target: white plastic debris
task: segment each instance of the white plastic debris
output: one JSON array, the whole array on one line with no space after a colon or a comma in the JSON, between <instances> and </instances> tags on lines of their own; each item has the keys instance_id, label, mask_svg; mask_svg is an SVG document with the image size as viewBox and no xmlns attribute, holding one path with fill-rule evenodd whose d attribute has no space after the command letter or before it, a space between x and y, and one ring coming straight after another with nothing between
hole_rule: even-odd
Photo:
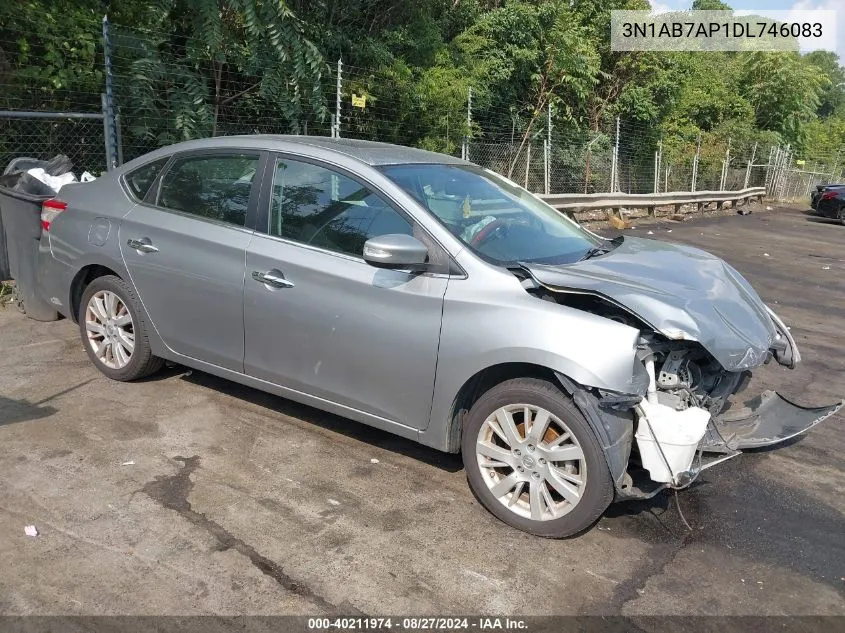
<instances>
[{"instance_id":1,"label":"white plastic debris","mask_svg":"<svg viewBox=\"0 0 845 633\"><path fill-rule=\"evenodd\" d=\"M670 233L673 231L670 229L666 231L668 232L666 233Z\"/></svg>"},{"instance_id":2,"label":"white plastic debris","mask_svg":"<svg viewBox=\"0 0 845 633\"><path fill-rule=\"evenodd\" d=\"M70 183L77 182L76 176L71 172L66 173L59 176L53 176L49 174L42 168L31 168L27 173L57 192L65 185Z\"/></svg>"},{"instance_id":3,"label":"white plastic debris","mask_svg":"<svg viewBox=\"0 0 845 633\"><path fill-rule=\"evenodd\" d=\"M764 253L763 255L764 257L768 257L771 256L767 253Z\"/></svg>"},{"instance_id":4,"label":"white plastic debris","mask_svg":"<svg viewBox=\"0 0 845 633\"><path fill-rule=\"evenodd\" d=\"M128 466L135 465L135 461L130 460L122 463L121 466Z\"/></svg>"},{"instance_id":5,"label":"white plastic debris","mask_svg":"<svg viewBox=\"0 0 845 633\"><path fill-rule=\"evenodd\" d=\"M36 526L32 525L27 525L24 529L26 535L31 537L35 537L39 534L37 529Z\"/></svg>"},{"instance_id":6,"label":"white plastic debris","mask_svg":"<svg viewBox=\"0 0 845 633\"><path fill-rule=\"evenodd\" d=\"M340 504L340 502L334 499L328 498L327 500L330 505L335 506L339 506Z\"/></svg>"},{"instance_id":7,"label":"white plastic debris","mask_svg":"<svg viewBox=\"0 0 845 633\"><path fill-rule=\"evenodd\" d=\"M828 265L822 267L823 270L830 270L831 267Z\"/></svg>"},{"instance_id":8,"label":"white plastic debris","mask_svg":"<svg viewBox=\"0 0 845 633\"><path fill-rule=\"evenodd\" d=\"M766 206L766 210L769 211L773 210L774 209L770 206Z\"/></svg>"},{"instance_id":9,"label":"white plastic debris","mask_svg":"<svg viewBox=\"0 0 845 633\"><path fill-rule=\"evenodd\" d=\"M380 460L379 460L376 458L371 458L370 462L373 464L378 464Z\"/></svg>"},{"instance_id":10,"label":"white plastic debris","mask_svg":"<svg viewBox=\"0 0 845 633\"><path fill-rule=\"evenodd\" d=\"M654 232L650 230L646 233L649 235L654 235Z\"/></svg>"},{"instance_id":11,"label":"white plastic debris","mask_svg":"<svg viewBox=\"0 0 845 633\"><path fill-rule=\"evenodd\" d=\"M90 172L86 171L81 174L81 175L79 179L80 182L84 183L91 182L97 179L96 178L96 177L91 174Z\"/></svg>"}]
</instances>

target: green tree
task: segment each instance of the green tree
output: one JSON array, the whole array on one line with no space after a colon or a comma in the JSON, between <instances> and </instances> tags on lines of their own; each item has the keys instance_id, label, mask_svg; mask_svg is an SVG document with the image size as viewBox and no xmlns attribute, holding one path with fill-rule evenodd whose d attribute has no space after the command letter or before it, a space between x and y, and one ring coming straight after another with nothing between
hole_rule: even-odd
<instances>
[{"instance_id":1,"label":"green tree","mask_svg":"<svg viewBox=\"0 0 845 633\"><path fill-rule=\"evenodd\" d=\"M691 6L691 9L696 10L720 10L731 11L732 7L720 0L694 0Z\"/></svg>"},{"instance_id":2,"label":"green tree","mask_svg":"<svg viewBox=\"0 0 845 633\"><path fill-rule=\"evenodd\" d=\"M779 132L785 140L799 146L804 140L803 125L814 118L823 92L830 84L830 80L820 73L818 68L796 53L779 53L756 52L744 54L738 88L752 106L758 128Z\"/></svg>"},{"instance_id":3,"label":"green tree","mask_svg":"<svg viewBox=\"0 0 845 633\"><path fill-rule=\"evenodd\" d=\"M146 5L148 31L124 31L124 36L116 38L118 48L128 54L120 59L129 64L123 70L124 88L131 96L129 114L133 121L132 131L139 136L155 139L160 143L217 134L220 130L221 110L237 103L240 115L275 116L292 131L298 132L309 117L325 118L326 114L320 82L325 68L322 56L312 42L305 37L303 24L283 0L157 0Z\"/></svg>"},{"instance_id":4,"label":"green tree","mask_svg":"<svg viewBox=\"0 0 845 633\"><path fill-rule=\"evenodd\" d=\"M820 50L806 54L804 59L818 68L819 72L827 78L829 83L823 90L820 97L820 101L817 111L819 117L826 118L834 115L845 120L845 68L840 65L840 61L836 53Z\"/></svg>"}]
</instances>

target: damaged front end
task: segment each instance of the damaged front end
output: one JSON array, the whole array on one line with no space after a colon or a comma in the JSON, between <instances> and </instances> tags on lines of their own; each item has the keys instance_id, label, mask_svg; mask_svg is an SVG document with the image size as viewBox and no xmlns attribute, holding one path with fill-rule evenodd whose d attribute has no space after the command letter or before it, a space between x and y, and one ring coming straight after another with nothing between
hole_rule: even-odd
<instances>
[{"instance_id":1,"label":"damaged front end","mask_svg":"<svg viewBox=\"0 0 845 633\"><path fill-rule=\"evenodd\" d=\"M773 391L767 391L740 404L735 397L745 390L751 379L751 370L727 371L699 344L668 341L653 333L642 335L639 353L649 375L649 386L645 398L634 407L637 423L636 440L641 465L652 481L674 487L686 487L701 471L740 454L742 450L779 444L805 432L840 409L842 402L823 407L801 407ZM785 366L794 367L799 354L792 341L787 347L773 347L764 363L774 356Z\"/></svg>"},{"instance_id":2,"label":"damaged front end","mask_svg":"<svg viewBox=\"0 0 845 633\"><path fill-rule=\"evenodd\" d=\"M565 266L521 265L524 288L539 298L608 318L641 329L634 372L645 387L637 394L619 394L581 387L559 377L600 436L617 487L617 499L648 498L666 487L682 488L690 484L700 472L747 449L775 445L805 432L840 409L843 401L824 407L802 407L769 390L741 405L733 398L747 389L752 369L772 361L794 369L801 356L787 327L735 270L719 259L698 249L627 237L605 256Z\"/></svg>"}]
</instances>

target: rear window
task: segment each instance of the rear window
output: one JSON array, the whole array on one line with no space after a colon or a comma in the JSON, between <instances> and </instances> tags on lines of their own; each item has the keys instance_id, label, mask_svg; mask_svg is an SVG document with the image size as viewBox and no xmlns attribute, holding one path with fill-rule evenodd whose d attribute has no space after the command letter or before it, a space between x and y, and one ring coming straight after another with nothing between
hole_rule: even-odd
<instances>
[{"instance_id":1,"label":"rear window","mask_svg":"<svg viewBox=\"0 0 845 633\"><path fill-rule=\"evenodd\" d=\"M166 157L141 166L125 175L124 179L133 196L139 200L143 200L159 173L170 158Z\"/></svg>"}]
</instances>

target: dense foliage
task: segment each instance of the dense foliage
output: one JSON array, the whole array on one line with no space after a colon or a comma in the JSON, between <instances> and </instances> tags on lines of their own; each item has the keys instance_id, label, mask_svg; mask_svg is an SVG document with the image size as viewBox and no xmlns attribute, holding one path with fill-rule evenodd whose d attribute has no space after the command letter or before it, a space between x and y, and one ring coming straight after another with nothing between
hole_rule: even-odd
<instances>
[{"instance_id":1,"label":"dense foliage","mask_svg":"<svg viewBox=\"0 0 845 633\"><path fill-rule=\"evenodd\" d=\"M555 133L602 142L597 133L609 131L616 116L638 135L644 153L651 154L660 137L667 157L683 152L703 134L705 147L731 138L733 143L789 143L804 155L814 151L833 154L845 145L845 71L835 53L615 53L609 49L609 25L611 9L647 9L647 0L229 0L22 0L0 4L0 108L59 110L98 107L103 78L100 18L106 9L113 25L116 92L128 135L151 146L203 135L259 130L329 134L334 110L337 59L344 60L343 121L344 133L455 152L465 136L522 145L544 132L549 107ZM720 0L694 0L695 8L726 9ZM467 128L467 93L472 88L473 121ZM366 108L351 107L351 95L366 97Z\"/></svg>"}]
</instances>

